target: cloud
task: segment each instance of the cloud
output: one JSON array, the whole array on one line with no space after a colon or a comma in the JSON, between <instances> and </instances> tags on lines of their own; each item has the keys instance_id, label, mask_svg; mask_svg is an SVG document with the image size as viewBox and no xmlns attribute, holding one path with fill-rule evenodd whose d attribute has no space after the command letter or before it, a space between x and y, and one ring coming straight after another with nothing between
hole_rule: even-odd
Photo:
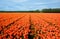
<instances>
[{"instance_id":1,"label":"cloud","mask_svg":"<svg viewBox=\"0 0 60 39\"><path fill-rule=\"evenodd\" d=\"M9 0L7 1L16 2L25 2L29 0Z\"/></svg>"},{"instance_id":2,"label":"cloud","mask_svg":"<svg viewBox=\"0 0 60 39\"><path fill-rule=\"evenodd\" d=\"M47 0L49 1L45 0L47 1L42 0L42 1L34 3L34 5L41 5L48 4L59 3L60 1L60 0Z\"/></svg>"},{"instance_id":3,"label":"cloud","mask_svg":"<svg viewBox=\"0 0 60 39\"><path fill-rule=\"evenodd\" d=\"M0 0L0 10L12 11L16 10L14 11L19 10L33 10L46 8L57 7L59 7L60 3L60 0Z\"/></svg>"}]
</instances>

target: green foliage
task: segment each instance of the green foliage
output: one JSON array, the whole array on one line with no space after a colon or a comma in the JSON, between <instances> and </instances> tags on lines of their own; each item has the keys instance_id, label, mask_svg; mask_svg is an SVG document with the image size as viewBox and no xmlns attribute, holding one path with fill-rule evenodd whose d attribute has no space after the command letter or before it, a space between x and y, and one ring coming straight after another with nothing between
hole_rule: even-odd
<instances>
[{"instance_id":1,"label":"green foliage","mask_svg":"<svg viewBox=\"0 0 60 39\"><path fill-rule=\"evenodd\" d=\"M42 12L51 13L60 13L60 8L55 8L51 9L52 8L48 9L43 9Z\"/></svg>"},{"instance_id":2,"label":"green foliage","mask_svg":"<svg viewBox=\"0 0 60 39\"><path fill-rule=\"evenodd\" d=\"M3 13L8 12L14 12L12 13L17 12L15 13L20 12L18 13L23 12L28 12L26 13L30 12L34 12L34 13L38 12L41 13L39 12L51 13L60 13L60 8L47 8L49 9L45 9L39 10L40 9L35 10L31 10L25 11L0 11L1 12L5 12Z\"/></svg>"}]
</instances>

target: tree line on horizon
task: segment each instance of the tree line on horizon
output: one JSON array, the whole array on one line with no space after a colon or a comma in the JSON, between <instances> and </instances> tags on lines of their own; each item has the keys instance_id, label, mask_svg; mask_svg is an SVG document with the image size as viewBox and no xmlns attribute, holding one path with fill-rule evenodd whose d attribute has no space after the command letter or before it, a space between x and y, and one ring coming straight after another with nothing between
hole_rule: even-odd
<instances>
[{"instance_id":1,"label":"tree line on horizon","mask_svg":"<svg viewBox=\"0 0 60 39\"><path fill-rule=\"evenodd\" d=\"M0 11L1 12L38 12L49 13L60 13L60 8L55 8L51 9L53 8L47 8L49 9L45 9L39 10L40 9L35 10L23 11Z\"/></svg>"},{"instance_id":2,"label":"tree line on horizon","mask_svg":"<svg viewBox=\"0 0 60 39\"><path fill-rule=\"evenodd\" d=\"M42 9L41 12L52 13L60 13L60 8L52 8L54 9L48 8L50 9Z\"/></svg>"}]
</instances>

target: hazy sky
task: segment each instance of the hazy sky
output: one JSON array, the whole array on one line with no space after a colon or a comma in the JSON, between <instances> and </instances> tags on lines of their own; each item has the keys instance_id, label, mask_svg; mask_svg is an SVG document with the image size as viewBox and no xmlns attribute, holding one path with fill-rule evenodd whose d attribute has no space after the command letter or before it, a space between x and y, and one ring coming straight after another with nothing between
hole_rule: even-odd
<instances>
[{"instance_id":1,"label":"hazy sky","mask_svg":"<svg viewBox=\"0 0 60 39\"><path fill-rule=\"evenodd\" d=\"M60 8L60 0L0 0L0 12L1 10L4 11L11 11L24 10L33 10L46 8Z\"/></svg>"}]
</instances>

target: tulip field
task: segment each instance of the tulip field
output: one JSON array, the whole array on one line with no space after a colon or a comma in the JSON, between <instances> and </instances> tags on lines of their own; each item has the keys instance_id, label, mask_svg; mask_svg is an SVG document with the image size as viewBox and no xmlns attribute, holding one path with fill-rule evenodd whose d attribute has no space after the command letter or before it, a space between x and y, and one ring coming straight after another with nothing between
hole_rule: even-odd
<instances>
[{"instance_id":1,"label":"tulip field","mask_svg":"<svg viewBox=\"0 0 60 39\"><path fill-rule=\"evenodd\" d=\"M0 39L60 39L60 14L58 13L0 13Z\"/></svg>"}]
</instances>

